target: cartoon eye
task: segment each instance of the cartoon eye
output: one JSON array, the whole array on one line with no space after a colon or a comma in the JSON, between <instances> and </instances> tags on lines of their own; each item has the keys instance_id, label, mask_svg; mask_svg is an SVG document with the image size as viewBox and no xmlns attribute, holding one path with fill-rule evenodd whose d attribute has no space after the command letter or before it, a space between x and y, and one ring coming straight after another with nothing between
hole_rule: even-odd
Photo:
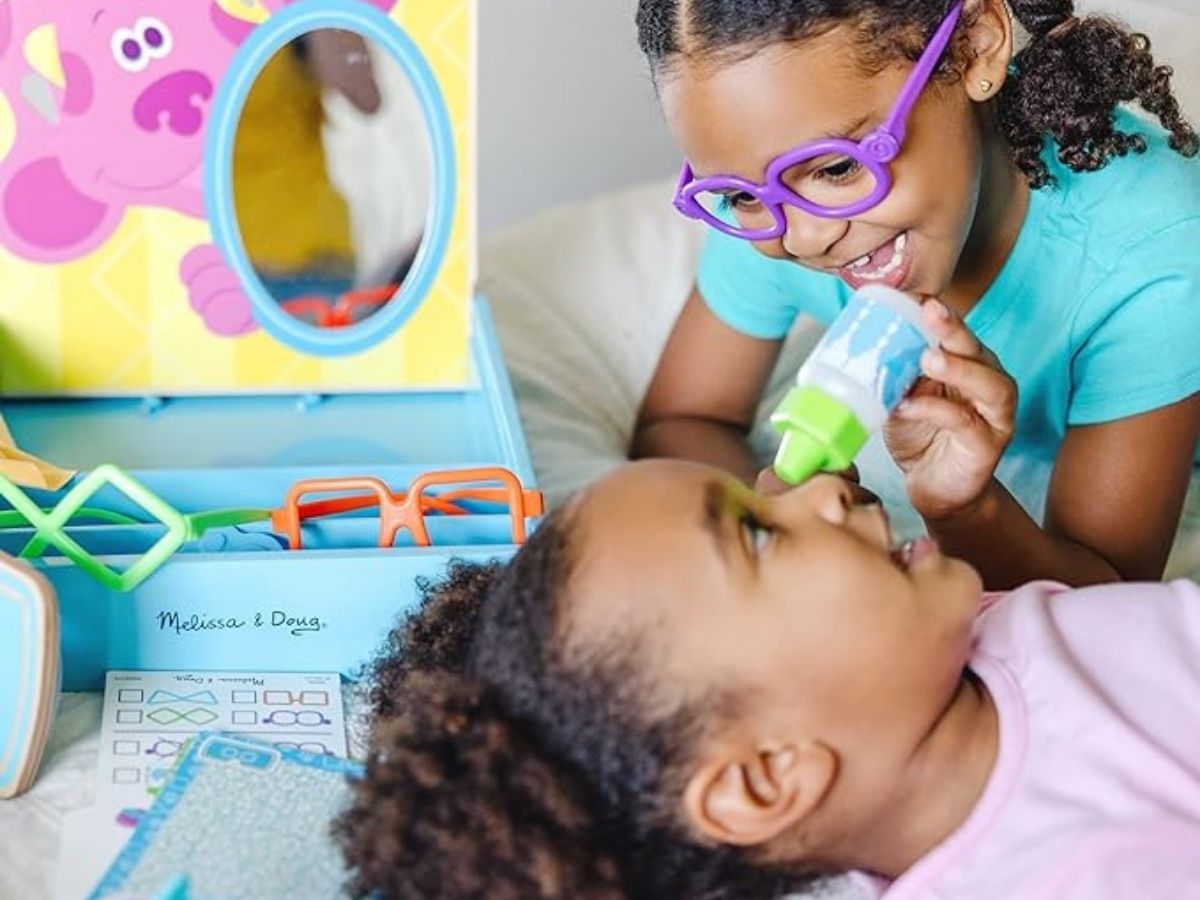
<instances>
[{"instance_id":1,"label":"cartoon eye","mask_svg":"<svg viewBox=\"0 0 1200 900\"><path fill-rule=\"evenodd\" d=\"M173 39L170 31L165 24L156 18L148 17L143 17L138 19L134 26L134 30L139 36L146 53L152 59L161 59L166 57L171 53L173 46Z\"/></svg>"},{"instance_id":2,"label":"cartoon eye","mask_svg":"<svg viewBox=\"0 0 1200 900\"><path fill-rule=\"evenodd\" d=\"M118 65L127 72L135 73L143 71L150 61L147 51L138 35L132 29L118 29L112 36L111 47L112 53Z\"/></svg>"}]
</instances>

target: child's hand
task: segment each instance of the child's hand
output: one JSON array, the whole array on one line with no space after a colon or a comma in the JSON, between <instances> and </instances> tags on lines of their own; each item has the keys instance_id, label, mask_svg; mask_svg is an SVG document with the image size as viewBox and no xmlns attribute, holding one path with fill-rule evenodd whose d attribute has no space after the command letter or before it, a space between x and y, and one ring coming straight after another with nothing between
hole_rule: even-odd
<instances>
[{"instance_id":1,"label":"child's hand","mask_svg":"<svg viewBox=\"0 0 1200 900\"><path fill-rule=\"evenodd\" d=\"M995 356L977 340L960 318L939 301L928 300L921 309L926 324L941 346L927 351L921 363L925 376L888 422L884 433L891 454L905 474L909 496L915 510L927 519L947 518L966 510L982 496L991 481L996 465L1013 435L1018 394L1015 382L1004 372Z\"/></svg>"}]
</instances>

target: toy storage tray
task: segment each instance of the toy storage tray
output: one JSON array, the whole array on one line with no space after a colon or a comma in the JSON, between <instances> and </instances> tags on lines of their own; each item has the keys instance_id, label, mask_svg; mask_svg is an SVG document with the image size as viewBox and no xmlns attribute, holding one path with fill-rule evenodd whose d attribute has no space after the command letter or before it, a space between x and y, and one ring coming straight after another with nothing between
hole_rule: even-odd
<instances>
[{"instance_id":1,"label":"toy storage tray","mask_svg":"<svg viewBox=\"0 0 1200 900\"><path fill-rule=\"evenodd\" d=\"M306 532L304 551L267 550L254 528L216 532L171 558L162 569L128 593L113 592L60 556L48 555L35 562L57 590L62 617L63 689L101 690L106 669L185 669L355 672L369 659L399 615L416 601L418 579L436 577L454 557L476 561L507 557L513 550L509 515L430 519L431 547L415 547L404 534L392 550L370 547L378 526L366 518L335 519ZM424 471L496 466L509 469L529 488L535 480L486 303L475 302L471 346L473 387L422 393L106 399L8 400L0 406L19 446L39 456L82 471L114 461L180 511L249 506L277 507L294 481L311 477L371 475L400 490ZM79 541L106 564L120 570L158 538L154 527L79 528ZM111 487L96 496L103 506L145 517L145 512ZM14 530L0 537L0 550L16 552L29 534ZM57 495L33 493L40 505L53 506Z\"/></svg>"}]
</instances>

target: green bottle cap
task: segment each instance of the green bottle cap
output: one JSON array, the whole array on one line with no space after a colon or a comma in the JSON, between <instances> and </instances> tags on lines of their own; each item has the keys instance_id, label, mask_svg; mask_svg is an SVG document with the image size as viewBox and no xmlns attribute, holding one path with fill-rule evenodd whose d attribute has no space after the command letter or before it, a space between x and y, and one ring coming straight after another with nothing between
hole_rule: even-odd
<instances>
[{"instance_id":1,"label":"green bottle cap","mask_svg":"<svg viewBox=\"0 0 1200 900\"><path fill-rule=\"evenodd\" d=\"M792 388L771 418L771 424L784 436L774 462L775 471L781 480L792 485L799 484L821 471L839 472L849 468L855 457L868 440L869 434L850 408L818 388L809 385Z\"/></svg>"}]
</instances>

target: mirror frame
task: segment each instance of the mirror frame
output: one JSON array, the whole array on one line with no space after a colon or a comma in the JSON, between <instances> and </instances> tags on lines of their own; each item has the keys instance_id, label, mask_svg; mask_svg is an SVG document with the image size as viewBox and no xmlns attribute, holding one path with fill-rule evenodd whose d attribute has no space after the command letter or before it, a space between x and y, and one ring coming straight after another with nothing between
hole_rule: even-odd
<instances>
[{"instance_id":1,"label":"mirror frame","mask_svg":"<svg viewBox=\"0 0 1200 900\"><path fill-rule=\"evenodd\" d=\"M457 186L456 160L448 110L438 82L419 48L394 20L360 0L306 0L276 12L259 25L236 54L216 94L206 145L206 204L215 243L239 277L261 327L288 347L306 354L325 357L360 353L384 340L402 326L419 307L431 287L444 260L452 226ZM236 214L233 190L233 149L238 126L246 99L261 70L279 49L303 34L326 27L353 31L387 51L408 76L424 116L432 166L432 191L424 235L416 256L400 290L400 295L369 317L349 327L323 330L298 320L284 310L263 285L248 259Z\"/></svg>"}]
</instances>

